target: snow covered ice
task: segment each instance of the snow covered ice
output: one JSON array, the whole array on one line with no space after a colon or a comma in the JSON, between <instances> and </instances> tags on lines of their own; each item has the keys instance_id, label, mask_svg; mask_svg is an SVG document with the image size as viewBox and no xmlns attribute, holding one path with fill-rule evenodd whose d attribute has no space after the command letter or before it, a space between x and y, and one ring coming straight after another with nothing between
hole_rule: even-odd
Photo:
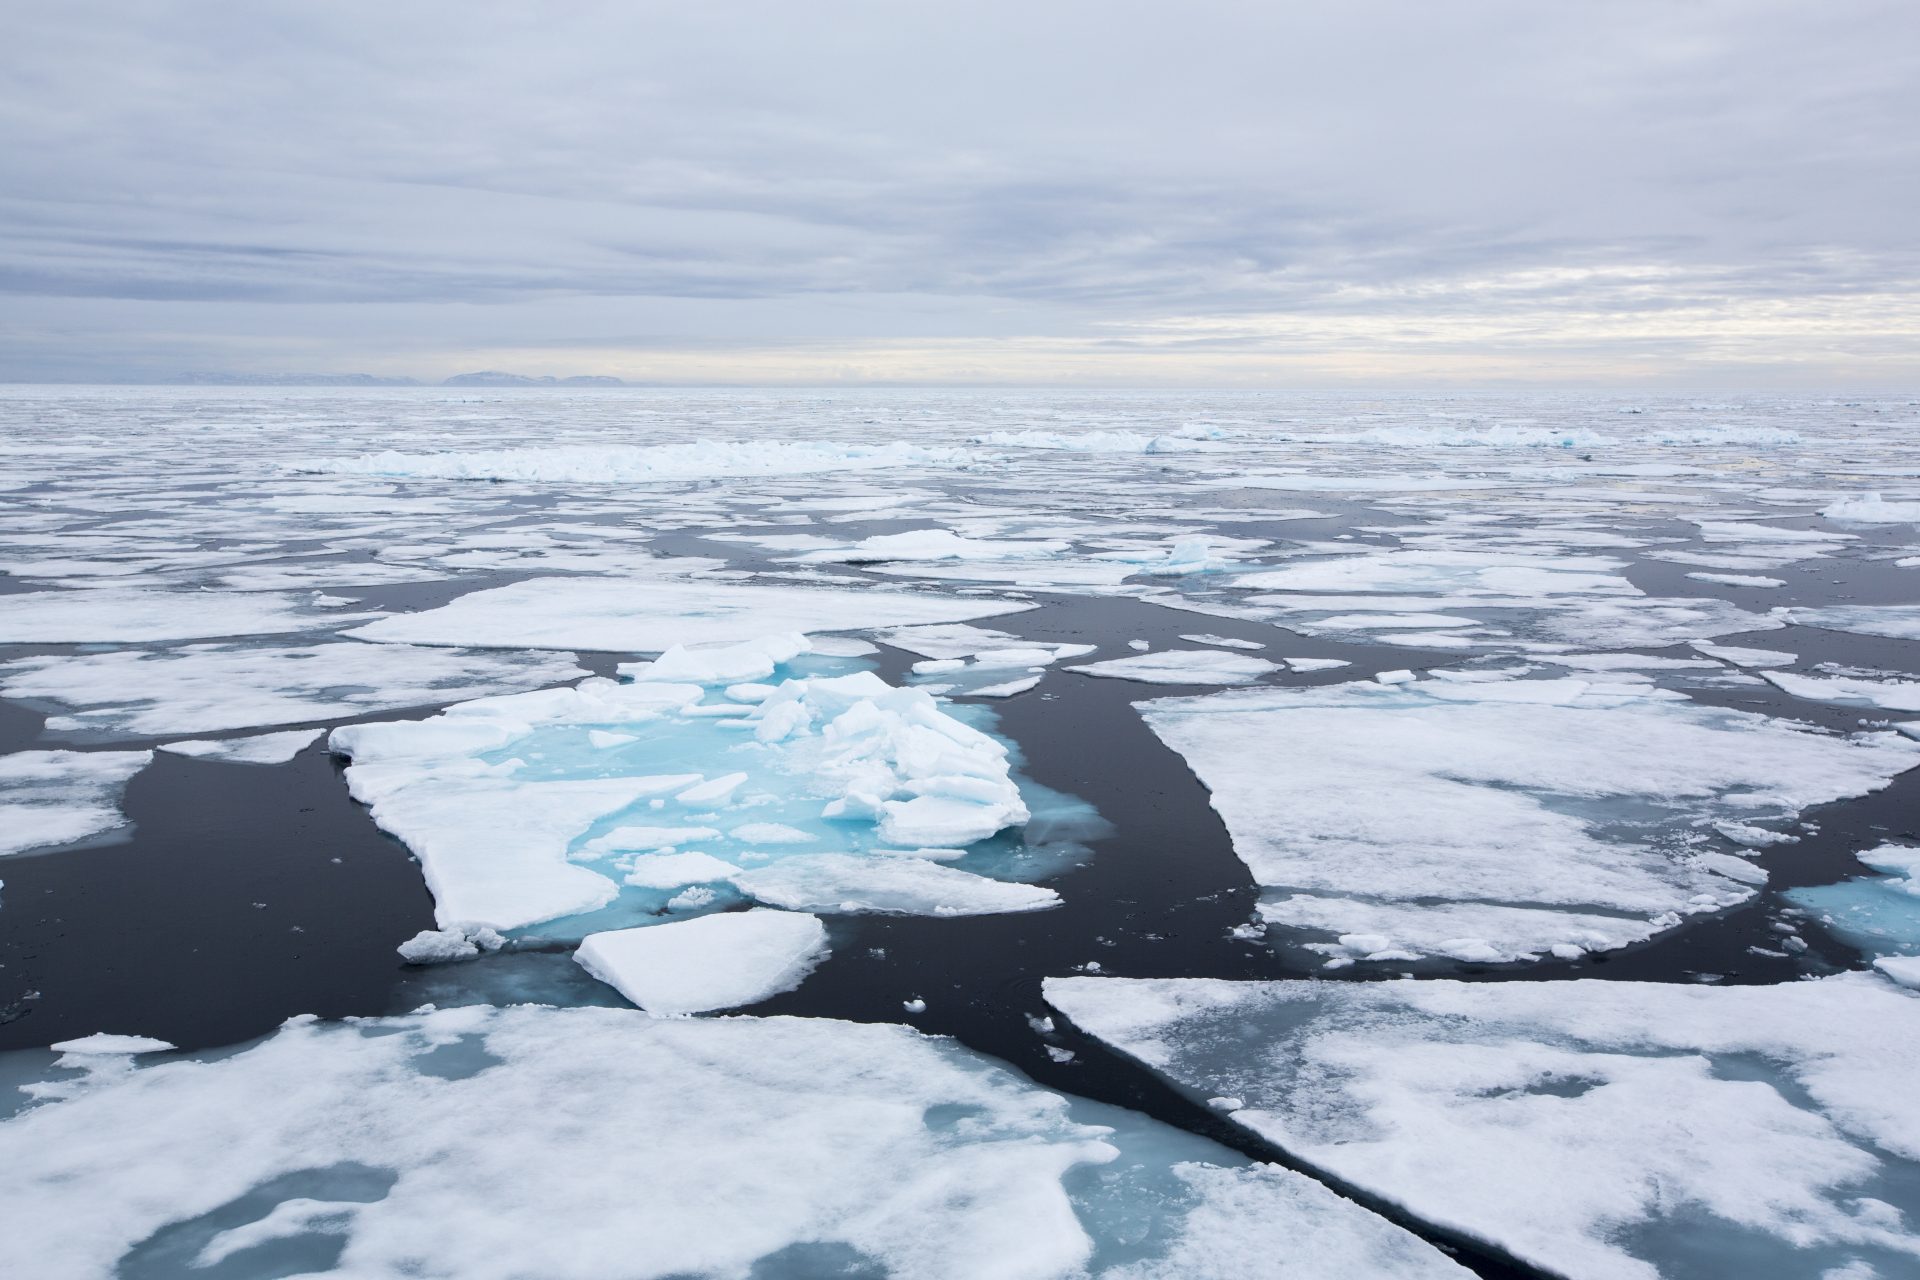
<instances>
[{"instance_id":1,"label":"snow covered ice","mask_svg":"<svg viewBox=\"0 0 1920 1280\"><path fill-rule=\"evenodd\" d=\"M210 1062L170 1061L95 1079L0 1124L0 1256L12 1271L58 1280L235 1264L297 1266L302 1274L462 1276L463 1280L853 1273L973 1280L978 1277L1231 1280L1253 1258L1286 1260L1313 1278L1377 1271L1427 1280L1468 1275L1436 1250L1300 1176L1150 1125L1088 1122L1110 1110L1068 1102L957 1046L899 1027L795 1018L659 1019L628 1010L478 1007L335 1025L299 1018L257 1045ZM1113 1182L1075 1176L1105 1170Z\"/></svg>"},{"instance_id":2,"label":"snow covered ice","mask_svg":"<svg viewBox=\"0 0 1920 1280\"><path fill-rule=\"evenodd\" d=\"M1920 1262L1920 1111L1906 1085L1920 1020L1920 997L1874 974L1848 974L1821 981L1735 988L1624 982L1262 982L1049 978L1046 1000L1078 1027L1163 1075L1194 1097L1232 1097L1231 1120L1313 1167L1570 1280L1655 1280L1661 1276L1820 1275L1825 1268L1863 1263L1888 1276L1910 1274Z\"/></svg>"},{"instance_id":3,"label":"snow covered ice","mask_svg":"<svg viewBox=\"0 0 1920 1280\"><path fill-rule=\"evenodd\" d=\"M0 756L0 856L70 844L111 833L127 823L118 806L126 783L151 761L151 751L89 752L53 750L18 752Z\"/></svg>"},{"instance_id":4,"label":"snow covered ice","mask_svg":"<svg viewBox=\"0 0 1920 1280\"><path fill-rule=\"evenodd\" d=\"M1808 806L1876 790L1920 760L1917 744L1890 733L1832 738L1753 714L1705 707L1648 684L1564 679L1351 683L1312 689L1260 689L1138 704L1155 733L1183 756L1210 790L1239 856L1264 890L1259 910L1265 921L1334 936L1312 946L1338 959L1406 959L1435 954L1476 961L1530 959L1558 947L1601 952L1645 939L1691 915L1737 905L1753 891L1700 859L1683 837L1694 818L1788 818Z\"/></svg>"}]
</instances>

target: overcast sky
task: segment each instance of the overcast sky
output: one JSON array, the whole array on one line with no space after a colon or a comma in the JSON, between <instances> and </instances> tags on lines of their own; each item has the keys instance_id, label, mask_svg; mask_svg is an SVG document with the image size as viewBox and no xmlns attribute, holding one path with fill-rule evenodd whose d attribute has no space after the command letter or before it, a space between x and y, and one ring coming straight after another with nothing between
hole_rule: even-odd
<instances>
[{"instance_id":1,"label":"overcast sky","mask_svg":"<svg viewBox=\"0 0 1920 1280\"><path fill-rule=\"evenodd\" d=\"M794 3L178 2L67 0L12 9L0 53L0 379L121 380L205 370L385 373L435 378L477 367L685 382L1037 382L1289 386L1537 383L1920 389L1920 5L1908 0L1309 3L1045 3Z\"/></svg>"}]
</instances>

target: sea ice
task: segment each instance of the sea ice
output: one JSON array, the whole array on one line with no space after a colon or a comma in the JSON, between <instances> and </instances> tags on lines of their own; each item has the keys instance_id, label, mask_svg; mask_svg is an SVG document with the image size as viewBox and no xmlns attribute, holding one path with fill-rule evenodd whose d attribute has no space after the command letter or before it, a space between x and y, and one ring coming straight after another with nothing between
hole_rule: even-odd
<instances>
[{"instance_id":1,"label":"sea ice","mask_svg":"<svg viewBox=\"0 0 1920 1280\"><path fill-rule=\"evenodd\" d=\"M1316 1168L1393 1202L1424 1221L1477 1237L1570 1280L1655 1280L1663 1274L1734 1278L1773 1273L1787 1250L1799 1275L1860 1260L1906 1275L1920 1258L1920 1238L1908 1224L1920 1162L1920 1110L1905 1083L1920 1022L1920 999L1877 976L1859 973L1770 987L1593 981L1472 983L1446 981L1310 982L1048 978L1045 998L1078 1027L1161 1073L1195 1099L1232 1098L1231 1120Z\"/></svg>"},{"instance_id":2,"label":"sea ice","mask_svg":"<svg viewBox=\"0 0 1920 1280\"><path fill-rule=\"evenodd\" d=\"M1878 493L1869 493L1838 501L1823 509L1821 515L1832 522L1868 525L1904 523L1920 524L1920 501L1887 501Z\"/></svg>"},{"instance_id":3,"label":"sea ice","mask_svg":"<svg viewBox=\"0 0 1920 1280\"><path fill-rule=\"evenodd\" d=\"M539 578L468 594L436 609L385 618L350 634L378 641L494 648L549 648L642 653L706 644L733 644L777 633L854 630L971 619L1032 609L1031 602L971 597L942 597L898 591L752 585L709 581L631 581L582 578Z\"/></svg>"},{"instance_id":4,"label":"sea ice","mask_svg":"<svg viewBox=\"0 0 1920 1280\"><path fill-rule=\"evenodd\" d=\"M25 593L7 596L7 608L0 612L0 644L123 643L260 635L313 630L325 631L369 615L344 615L315 608L304 596L255 592L175 591L109 588L82 588Z\"/></svg>"},{"instance_id":5,"label":"sea ice","mask_svg":"<svg viewBox=\"0 0 1920 1280\"><path fill-rule=\"evenodd\" d=\"M1615 677L1615 684L1589 680L1426 681L1390 686L1363 681L1312 688L1265 688L1136 704L1150 726L1201 778L1276 918L1333 933L1383 936L1374 950L1512 959L1535 957L1546 943L1595 948L1635 941L1690 914L1733 905L1753 891L1694 859L1684 836L1695 819L1789 816L1810 805L1876 790L1920 759L1920 746L1889 732L1836 738L1755 714L1696 705L1678 695ZM1469 914L1488 930L1435 938L1435 905L1500 907ZM1288 894L1309 894L1312 908L1288 906ZM1323 952L1350 958L1349 947L1320 943Z\"/></svg>"},{"instance_id":6,"label":"sea ice","mask_svg":"<svg viewBox=\"0 0 1920 1280\"><path fill-rule=\"evenodd\" d=\"M913 856L866 856L824 853L791 855L763 867L734 874L733 882L741 891L758 901L789 910L842 914L862 913L955 916L1043 910L1060 905L1058 894L1046 887L992 880Z\"/></svg>"},{"instance_id":7,"label":"sea ice","mask_svg":"<svg viewBox=\"0 0 1920 1280\"><path fill-rule=\"evenodd\" d=\"M750 909L638 928L590 934L583 939L573 958L593 976L614 987L640 1008L656 1014L689 1014L749 1006L797 986L827 954L827 929L815 915L787 911Z\"/></svg>"},{"instance_id":8,"label":"sea ice","mask_svg":"<svg viewBox=\"0 0 1920 1280\"><path fill-rule=\"evenodd\" d=\"M1843 676L1813 676L1766 670L1762 675L1769 682L1795 697L1840 705L1859 706L1902 712L1920 712L1920 680L1880 680Z\"/></svg>"},{"instance_id":9,"label":"sea ice","mask_svg":"<svg viewBox=\"0 0 1920 1280\"><path fill-rule=\"evenodd\" d=\"M333 719L539 687L586 674L568 658L548 653L461 652L429 647L342 641L298 647L257 647L233 644L196 644L154 651L131 650L22 658L0 666L0 692L9 697L43 699L74 709L48 719L47 727L54 732L98 731L141 736L202 732Z\"/></svg>"},{"instance_id":10,"label":"sea ice","mask_svg":"<svg viewBox=\"0 0 1920 1280\"><path fill-rule=\"evenodd\" d=\"M1829 630L1902 639L1920 639L1920 605L1888 605L1884 606L1833 606L1816 608L1798 607L1776 610L1776 615L1793 624Z\"/></svg>"},{"instance_id":11,"label":"sea ice","mask_svg":"<svg viewBox=\"0 0 1920 1280\"><path fill-rule=\"evenodd\" d=\"M1281 668L1279 664L1247 655L1204 650L1174 650L1145 654L1068 667L1067 670L1087 675L1158 684L1213 685L1233 685L1249 683Z\"/></svg>"},{"instance_id":12,"label":"sea ice","mask_svg":"<svg viewBox=\"0 0 1920 1280\"><path fill-rule=\"evenodd\" d=\"M783 905L822 883L843 897L852 872L833 858L867 869L890 911L920 893L931 911L1021 909L1053 904L1052 893L941 867L915 881L879 848L951 849L977 842L1029 819L1002 742L949 716L925 691L895 688L865 672L784 680L757 703L700 703L704 689L691 683L589 679L571 688L463 702L428 720L355 725L333 732L332 748L353 758L346 781L380 826L403 840L419 856L442 923L476 922L508 930L612 904L622 887L659 891L726 879L766 901L784 883ZM622 741L599 746L589 734L616 728ZM680 851L670 867L654 855L665 848ZM738 714L718 718L700 714L718 707Z\"/></svg>"},{"instance_id":13,"label":"sea ice","mask_svg":"<svg viewBox=\"0 0 1920 1280\"><path fill-rule=\"evenodd\" d=\"M897 1026L786 1018L659 1018L624 1009L458 1008L340 1024L300 1018L243 1052L105 1074L0 1123L0 1265L45 1280L216 1267L221 1274L440 1275L486 1280L881 1274L940 1280L1231 1280L1270 1270L1317 1280L1373 1275L1448 1280L1468 1274L1427 1244L1305 1179L1113 1108L1065 1100L956 1045Z\"/></svg>"},{"instance_id":14,"label":"sea ice","mask_svg":"<svg viewBox=\"0 0 1920 1280\"><path fill-rule=\"evenodd\" d=\"M151 761L151 751L87 752L56 750L28 750L0 756L0 856L72 843L101 835L127 824L118 805L127 782Z\"/></svg>"},{"instance_id":15,"label":"sea ice","mask_svg":"<svg viewBox=\"0 0 1920 1280\"><path fill-rule=\"evenodd\" d=\"M324 731L319 729L304 729L285 732L264 734L247 737L210 740L184 740L163 744L157 749L171 754L216 760L221 762L270 765L287 763L322 736Z\"/></svg>"},{"instance_id":16,"label":"sea ice","mask_svg":"<svg viewBox=\"0 0 1920 1280\"><path fill-rule=\"evenodd\" d=\"M950 466L970 461L975 455L964 449L925 447L897 441L874 445L813 441L754 440L741 442L701 440L683 443L636 446L603 445L408 454L389 450L357 457L305 461L289 468L297 472L457 480L503 480L545 484L628 484L855 471L914 465Z\"/></svg>"}]
</instances>

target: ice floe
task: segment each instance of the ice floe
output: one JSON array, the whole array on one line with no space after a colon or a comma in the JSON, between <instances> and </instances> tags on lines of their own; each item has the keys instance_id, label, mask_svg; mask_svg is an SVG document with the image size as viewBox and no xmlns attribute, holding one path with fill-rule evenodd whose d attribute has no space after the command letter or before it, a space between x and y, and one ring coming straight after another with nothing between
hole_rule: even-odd
<instances>
[{"instance_id":1,"label":"ice floe","mask_svg":"<svg viewBox=\"0 0 1920 1280\"><path fill-rule=\"evenodd\" d=\"M1920 848L1889 842L1857 855L1859 861L1879 874L1856 877L1835 884L1795 887L1782 895L1794 904L1813 913L1825 925L1844 940L1862 951L1920 955Z\"/></svg>"},{"instance_id":2,"label":"ice floe","mask_svg":"<svg viewBox=\"0 0 1920 1280\"><path fill-rule=\"evenodd\" d=\"M546 648L643 653L683 646L741 643L774 633L858 630L968 620L1034 608L1030 602L967 597L941 597L897 591L751 585L723 582L633 581L577 578L536 578L507 586L469 593L440 608L389 617L349 633L362 638L387 642L495 648Z\"/></svg>"},{"instance_id":3,"label":"ice floe","mask_svg":"<svg viewBox=\"0 0 1920 1280\"><path fill-rule=\"evenodd\" d=\"M243 738L184 740L164 744L157 749L171 754L234 763L269 765L286 763L320 738L325 730L311 729L256 735Z\"/></svg>"},{"instance_id":4,"label":"ice floe","mask_svg":"<svg viewBox=\"0 0 1920 1280\"><path fill-rule=\"evenodd\" d=\"M442 648L343 641L294 647L215 644L24 658L0 665L0 692L9 697L39 699L71 709L48 719L49 730L157 736L326 720L541 687L586 674L567 657L548 653L461 652Z\"/></svg>"},{"instance_id":5,"label":"ice floe","mask_svg":"<svg viewBox=\"0 0 1920 1280\"><path fill-rule=\"evenodd\" d=\"M1644 683L1579 679L1349 683L1311 688L1266 688L1136 704L1149 725L1199 776L1263 894L1262 913L1275 922L1321 930L1341 941L1313 944L1337 960L1383 951L1481 960L1531 958L1558 945L1598 951L1638 941L1693 914L1742 902L1753 890L1694 858L1689 825L1696 819L1786 817L1810 805L1871 792L1920 760L1920 745L1887 732L1839 738L1759 715L1699 705Z\"/></svg>"},{"instance_id":6,"label":"ice floe","mask_svg":"<svg viewBox=\"0 0 1920 1280\"><path fill-rule=\"evenodd\" d=\"M34 644L143 642L262 635L315 630L330 630L356 618L316 607L304 596L259 592L174 591L108 588L90 588L43 591L10 595L0 617L0 643Z\"/></svg>"},{"instance_id":7,"label":"ice floe","mask_svg":"<svg viewBox=\"0 0 1920 1280\"><path fill-rule=\"evenodd\" d=\"M576 962L641 1008L656 1014L689 1014L749 1006L797 986L828 953L826 928L818 917L800 912L752 909L645 927L589 934L574 953Z\"/></svg>"},{"instance_id":8,"label":"ice floe","mask_svg":"<svg viewBox=\"0 0 1920 1280\"><path fill-rule=\"evenodd\" d=\"M331 735L333 750L353 757L346 781L380 826L402 839L419 856L442 923L473 922L509 929L604 908L628 887L658 891L727 879L738 891L778 905L831 910L834 902L859 900L854 910L1008 910L1053 904L1052 893L888 855L884 850L959 849L1029 819L1003 743L949 715L924 691L891 687L870 672L784 679L751 702L703 702L707 690L692 682L586 680L571 688L460 703L428 720L349 726ZM707 661L694 650L675 667L725 680L743 657L792 649L777 637ZM850 892L863 870L872 880L870 900Z\"/></svg>"},{"instance_id":9,"label":"ice floe","mask_svg":"<svg viewBox=\"0 0 1920 1280\"><path fill-rule=\"evenodd\" d=\"M1829 630L1901 639L1920 639L1920 605L1793 607L1776 610L1776 615L1793 624Z\"/></svg>"},{"instance_id":10,"label":"ice floe","mask_svg":"<svg viewBox=\"0 0 1920 1280\"><path fill-rule=\"evenodd\" d=\"M1156 684L1213 685L1235 685L1249 683L1282 668L1279 664L1245 654L1222 653L1210 650L1171 650L1072 666L1067 670L1087 675Z\"/></svg>"},{"instance_id":11,"label":"ice floe","mask_svg":"<svg viewBox=\"0 0 1920 1280\"><path fill-rule=\"evenodd\" d=\"M1920 1261L1920 1110L1905 1083L1920 1022L1920 999L1873 974L1853 974L1779 986L1715 987L1629 982L1263 982L1049 978L1046 999L1083 1030L1161 1073L1194 1098L1228 1098L1230 1119L1310 1165L1439 1226L1486 1241L1570 1280L1653 1280L1666 1274L1733 1278L1780 1274L1784 1250L1798 1276L1854 1264L1907 1275Z\"/></svg>"},{"instance_id":12,"label":"ice floe","mask_svg":"<svg viewBox=\"0 0 1920 1280\"><path fill-rule=\"evenodd\" d=\"M151 761L151 752L28 750L0 756L0 856L74 843L109 833L127 824L119 806L127 782Z\"/></svg>"},{"instance_id":13,"label":"ice floe","mask_svg":"<svg viewBox=\"0 0 1920 1280\"><path fill-rule=\"evenodd\" d=\"M1902 712L1920 712L1920 680L1881 679L1841 675L1807 675L1776 671L1763 671L1763 678L1791 695L1808 700Z\"/></svg>"}]
</instances>

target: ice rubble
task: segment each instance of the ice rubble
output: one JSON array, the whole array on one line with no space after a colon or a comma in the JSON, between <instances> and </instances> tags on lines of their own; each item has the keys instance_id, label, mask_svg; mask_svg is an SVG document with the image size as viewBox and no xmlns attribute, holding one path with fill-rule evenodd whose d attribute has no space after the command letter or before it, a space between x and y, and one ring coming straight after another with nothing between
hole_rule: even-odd
<instances>
[{"instance_id":1,"label":"ice rubble","mask_svg":"<svg viewBox=\"0 0 1920 1280\"><path fill-rule=\"evenodd\" d=\"M363 619L367 614L347 615L315 608L306 597L274 593L128 589L102 587L53 590L10 595L0 617L0 643L35 644L145 642L244 636L331 629L347 621Z\"/></svg>"},{"instance_id":2,"label":"ice rubble","mask_svg":"<svg viewBox=\"0 0 1920 1280\"><path fill-rule=\"evenodd\" d=\"M622 652L657 652L681 645L740 643L772 633L859 630L881 627L962 621L1032 609L1030 601L943 597L899 591L748 585L718 581L614 580L557 577L539 578L467 594L440 608L386 618L348 633L369 640L451 646L548 648Z\"/></svg>"},{"instance_id":3,"label":"ice rubble","mask_svg":"<svg viewBox=\"0 0 1920 1280\"><path fill-rule=\"evenodd\" d=\"M639 1007L655 1014L688 1014L745 1007L796 987L828 953L826 928L817 916L798 912L752 909L645 927L589 934L573 955L577 963Z\"/></svg>"},{"instance_id":4,"label":"ice rubble","mask_svg":"<svg viewBox=\"0 0 1920 1280\"><path fill-rule=\"evenodd\" d=\"M1279 664L1248 655L1205 650L1176 650L1142 654L1068 667L1067 670L1091 676L1130 680L1144 683L1198 685L1235 685L1249 683L1282 668Z\"/></svg>"},{"instance_id":5,"label":"ice rubble","mask_svg":"<svg viewBox=\"0 0 1920 1280\"><path fill-rule=\"evenodd\" d=\"M1309 688L1263 688L1136 704L1152 730L1186 760L1210 790L1239 856L1265 891L1260 911L1269 921L1333 933L1338 941L1314 945L1337 960L1437 954L1478 962L1621 947L1678 923L1683 915L1731 906L1753 892L1695 858L1687 834L1694 819L1787 816L1813 804L1875 791L1920 760L1920 745L1888 732L1833 738L1759 715L1698 705L1637 679L1422 681L1387 686L1364 681Z\"/></svg>"},{"instance_id":6,"label":"ice rubble","mask_svg":"<svg viewBox=\"0 0 1920 1280\"><path fill-rule=\"evenodd\" d=\"M1826 519L1837 522L1869 525L1907 523L1920 524L1920 501L1888 501L1876 492L1843 499L1824 508L1820 513Z\"/></svg>"},{"instance_id":7,"label":"ice rubble","mask_svg":"<svg viewBox=\"0 0 1920 1280\"><path fill-rule=\"evenodd\" d=\"M1389 1274L1414 1280L1463 1280L1467 1273L1428 1245L1304 1178L1108 1108L1066 1101L961 1048L902 1027L795 1018L661 1019L622 1009L462 1008L341 1024L297 1018L252 1048L208 1062L178 1061L97 1077L0 1125L0 1254L42 1280L70 1280L156 1269L296 1267L302 1274L458 1276L470 1280L880 1273L936 1280L1231 1280L1274 1267L1310 1280Z\"/></svg>"},{"instance_id":8,"label":"ice rubble","mask_svg":"<svg viewBox=\"0 0 1920 1280\"><path fill-rule=\"evenodd\" d=\"M1195 1098L1228 1097L1232 1120L1316 1168L1393 1202L1422 1220L1477 1237L1570 1280L1655 1280L1665 1273L1718 1278L1773 1274L1788 1249L1798 1275L1861 1262L1903 1275L1920 1266L1914 1190L1920 1169L1920 1109L1906 1083L1920 1022L1920 999L1876 976L1858 973L1778 986L1717 987L1625 982L1262 982L1049 978L1045 997L1080 1028L1161 1073Z\"/></svg>"},{"instance_id":9,"label":"ice rubble","mask_svg":"<svg viewBox=\"0 0 1920 1280\"><path fill-rule=\"evenodd\" d=\"M107 833L127 824L118 804L127 782L151 761L151 751L87 752L56 750L29 750L0 755L0 856L73 843Z\"/></svg>"},{"instance_id":10,"label":"ice rubble","mask_svg":"<svg viewBox=\"0 0 1920 1280\"><path fill-rule=\"evenodd\" d=\"M428 720L350 726L333 732L332 749L354 759L345 776L354 797L370 805L375 822L404 841L419 857L442 924L472 922L505 930L594 910L615 901L621 884L659 890L727 880L742 892L787 906L840 894L863 873L892 905L853 909L941 911L984 899L990 911L1052 905L1051 893L886 856L883 850L955 850L1029 818L1001 742L948 716L926 692L892 687L868 671L727 689L752 699L708 701L702 684L641 678L627 684L594 677L571 688L463 702ZM662 655L666 670L726 683L750 660L791 653L798 637L773 637L724 649ZM803 839L830 837L833 853L794 852ZM883 887L917 874L919 897ZM780 834L764 844L754 838L777 825Z\"/></svg>"},{"instance_id":11,"label":"ice rubble","mask_svg":"<svg viewBox=\"0 0 1920 1280\"><path fill-rule=\"evenodd\" d=\"M790 440L704 441L640 446L601 445L406 454L390 450L351 458L319 459L292 464L290 470L307 473L400 477L413 479L492 480L572 484L624 484L856 471L902 466L955 466L975 460L972 451L892 442L876 445Z\"/></svg>"},{"instance_id":12,"label":"ice rubble","mask_svg":"<svg viewBox=\"0 0 1920 1280\"><path fill-rule=\"evenodd\" d=\"M0 695L49 700L74 709L48 718L47 727L56 732L95 731L150 736L318 721L544 686L587 674L566 657L547 653L461 652L440 648L342 641L295 647L262 647L234 644L195 644L155 651L127 650L89 654L31 657L0 665Z\"/></svg>"}]
</instances>

